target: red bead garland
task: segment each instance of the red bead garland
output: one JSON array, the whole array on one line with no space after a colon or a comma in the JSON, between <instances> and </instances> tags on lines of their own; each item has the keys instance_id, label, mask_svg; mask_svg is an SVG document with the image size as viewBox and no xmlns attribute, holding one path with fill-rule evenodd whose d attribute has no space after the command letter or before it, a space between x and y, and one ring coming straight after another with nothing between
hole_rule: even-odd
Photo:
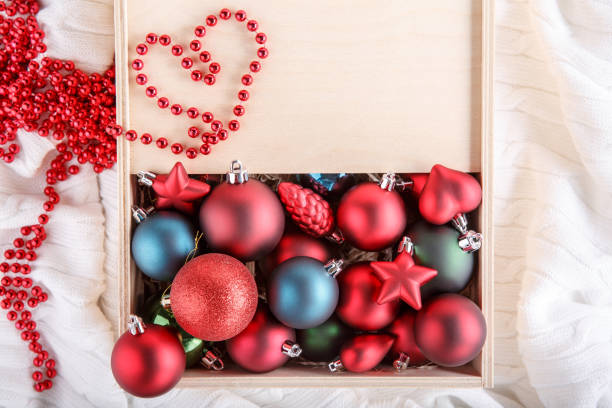
<instances>
[{"instance_id":1,"label":"red bead garland","mask_svg":"<svg viewBox=\"0 0 612 408\"><path fill-rule=\"evenodd\" d=\"M189 70L191 79L196 82L202 81L206 85L211 86L216 83L217 76L221 71L221 64L217 62L212 62L211 52L202 49L202 42L198 39L206 35L207 27L211 28L215 26L221 21L227 21L231 19L232 13L229 9L225 8L219 12L218 16L210 15L205 18L204 25L197 26L194 30L195 38L189 44L188 49L178 44L174 44L170 48L171 54L175 56L183 56L180 63L182 68ZM202 138L203 143L199 148L189 147L177 142L171 145L171 153L178 154L185 152L186 158L195 159L199 154L208 155L211 151L211 146L223 140L227 140L229 135L226 129L237 131L240 127L240 123L236 118L243 116L247 110L242 104L238 104L233 107L232 112L235 118L228 120L225 129L222 121L214 120L213 114L209 112L202 113L201 118L202 122L210 125L212 136L208 135ZM157 98L157 105L162 109L170 108L172 115L181 115L184 110L183 105L176 103L172 104L166 96L158 96L158 89L154 86L150 85L145 88L146 97ZM164 34L159 36L154 33L148 33L145 38L145 43L136 44L136 53L141 57L146 55L150 48L145 44L153 45L158 42L163 46L170 46L172 42L171 37ZM244 86L250 86L254 81L252 74L260 72L262 65L260 61L255 60L249 63L249 73L242 75L241 82ZM237 22L245 22L247 30L251 32L256 32L260 24L255 20L248 20L244 10L238 10L233 14ZM208 64L207 74L200 69L194 69L194 58L182 55L189 50L196 52L201 63ZM261 46L256 50L257 58L262 59L268 58L269 53L267 48ZM200 110L191 106L186 112L189 119L198 119ZM266 43L267 35L258 31L255 35L255 42L260 45ZM147 84L148 79L145 73L137 73L135 82L139 85ZM143 59L137 58L132 63L132 68L136 71L141 71L144 67ZM161 137L156 140L157 148L164 149L170 144L165 138ZM249 100L249 92L243 89L238 92L238 99L242 102ZM134 133L128 131L125 138L130 141L138 140ZM152 140L150 135L145 138L141 137L141 143L150 144ZM198 137L190 127L187 132L190 137L194 138Z\"/></svg>"}]
</instances>

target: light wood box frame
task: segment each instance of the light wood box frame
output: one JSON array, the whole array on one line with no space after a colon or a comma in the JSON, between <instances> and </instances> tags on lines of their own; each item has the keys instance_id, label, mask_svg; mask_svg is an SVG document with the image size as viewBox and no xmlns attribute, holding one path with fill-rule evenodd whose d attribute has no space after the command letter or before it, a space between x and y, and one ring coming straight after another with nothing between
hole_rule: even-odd
<instances>
[{"instance_id":1,"label":"light wood box frame","mask_svg":"<svg viewBox=\"0 0 612 408\"><path fill-rule=\"evenodd\" d=\"M239 370L229 370L222 372L212 372L204 370L188 370L180 382L178 387L488 387L493 387L493 335L494 323L493 280L493 132L493 70L494 0L482 0L482 29L480 131L480 174L483 190L483 201L479 213L478 225L485 237L483 248L478 252L479 270L475 283L478 299L487 323L487 340L479 357L470 365L456 369L435 368L410 370L399 374L389 368L362 374L347 373L329 374L325 369L291 365L265 374L252 374ZM119 303L119 332L125 331L127 317L133 310L133 293L135 269L130 257L131 219L130 209L133 191L131 175L134 171L132 145L121 138L118 142L118 190L119 210L122 215L119 219L120 248L118 269ZM117 114L120 124L129 124L128 60L127 33L127 0L115 0L115 31L117 103ZM168 163L175 159L167 155ZM432 156L431 161L436 163L436 158Z\"/></svg>"}]
</instances>

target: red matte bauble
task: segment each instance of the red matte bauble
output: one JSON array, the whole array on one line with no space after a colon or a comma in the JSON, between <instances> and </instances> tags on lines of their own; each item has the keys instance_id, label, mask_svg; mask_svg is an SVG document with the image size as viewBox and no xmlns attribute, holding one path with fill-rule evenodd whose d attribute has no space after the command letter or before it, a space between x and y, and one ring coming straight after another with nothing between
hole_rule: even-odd
<instances>
[{"instance_id":1,"label":"red matte bauble","mask_svg":"<svg viewBox=\"0 0 612 408\"><path fill-rule=\"evenodd\" d=\"M153 324L147 324L143 333L132 334L128 331L121 335L114 346L111 357L111 366L113 374L118 384L129 393L139 397L154 397L162 394L173 388L180 379L185 369L186 356L176 331L172 329Z\"/></svg>"},{"instance_id":2,"label":"red matte bauble","mask_svg":"<svg viewBox=\"0 0 612 408\"><path fill-rule=\"evenodd\" d=\"M313 258L325 263L332 257L329 247L322 241L300 232L289 232L284 235L275 249L263 259L260 265L263 273L265 277L281 263L289 259L299 256L305 256Z\"/></svg>"},{"instance_id":3,"label":"red matte bauble","mask_svg":"<svg viewBox=\"0 0 612 408\"><path fill-rule=\"evenodd\" d=\"M210 247L219 252L226 253L244 261L249 261L257 259L272 251L277 245L283 234L285 223L283 208L278 198L268 186L251 178L247 182L235 184L224 183L214 188L201 207L199 216L201 228L205 238Z\"/></svg>"},{"instance_id":4,"label":"red matte bauble","mask_svg":"<svg viewBox=\"0 0 612 408\"><path fill-rule=\"evenodd\" d=\"M340 359L344 367L349 371L358 373L368 371L376 367L381 362L392 346L394 341L394 336L387 334L362 334L354 337L345 343L340 350Z\"/></svg>"},{"instance_id":5,"label":"red matte bauble","mask_svg":"<svg viewBox=\"0 0 612 408\"><path fill-rule=\"evenodd\" d=\"M381 329L391 323L397 315L399 310L399 299L380 304L377 303L377 298L381 289L382 285L368 262L362 262L351 265L337 276L340 292L338 305L336 311L338 316L348 325L355 328L368 331Z\"/></svg>"},{"instance_id":6,"label":"red matte bauble","mask_svg":"<svg viewBox=\"0 0 612 408\"><path fill-rule=\"evenodd\" d=\"M481 201L482 195L482 190L480 185L476 179L469 174L447 168L438 164L433 166L421 193L419 200L419 210L424 219L433 224L441 225L451 221L456 215L470 212L477 208Z\"/></svg>"},{"instance_id":7,"label":"red matte bauble","mask_svg":"<svg viewBox=\"0 0 612 408\"><path fill-rule=\"evenodd\" d=\"M456 294L445 294L434 298L429 302L418 312L415 325L416 343L428 360L440 366L451 367L461 366L473 360L480 352L485 341L487 328L483 314L476 304L466 297Z\"/></svg>"},{"instance_id":8,"label":"red matte bauble","mask_svg":"<svg viewBox=\"0 0 612 408\"><path fill-rule=\"evenodd\" d=\"M295 330L284 325L277 320L271 313L266 304L260 304L255 315L249 325L240 333L236 336L226 341L226 348L229 355L233 361L241 367L247 370L258 373L271 371L282 366L288 361L289 357L281 352L282 345L288 340L295 342L296 338L296 334Z\"/></svg>"},{"instance_id":9,"label":"red matte bauble","mask_svg":"<svg viewBox=\"0 0 612 408\"><path fill-rule=\"evenodd\" d=\"M337 224L347 242L359 249L366 251L379 251L394 244L400 237L406 226L407 219L405 206L401 197L397 192L383 189L375 183L363 183L348 191L341 199L337 213Z\"/></svg>"},{"instance_id":10,"label":"red matte bauble","mask_svg":"<svg viewBox=\"0 0 612 408\"><path fill-rule=\"evenodd\" d=\"M399 315L384 331L395 336L395 340L388 355L389 358L394 360L398 358L401 353L406 353L409 357L409 366L419 366L424 364L428 361L417 345L415 339L415 324L416 312L410 310L406 310Z\"/></svg>"},{"instance_id":11,"label":"red matte bauble","mask_svg":"<svg viewBox=\"0 0 612 408\"><path fill-rule=\"evenodd\" d=\"M258 298L257 287L253 276L243 263L228 255L213 253L199 256L191 260L180 269L173 280L170 294L171 308L178 324L187 332L197 338L208 341L219 341L228 339L241 332L250 322L256 310Z\"/></svg>"}]
</instances>

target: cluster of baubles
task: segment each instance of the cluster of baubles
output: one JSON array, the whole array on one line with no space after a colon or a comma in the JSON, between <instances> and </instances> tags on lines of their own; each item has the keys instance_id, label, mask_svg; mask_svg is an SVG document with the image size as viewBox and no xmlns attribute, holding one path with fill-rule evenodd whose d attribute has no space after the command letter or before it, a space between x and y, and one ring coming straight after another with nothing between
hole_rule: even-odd
<instances>
[{"instance_id":1,"label":"cluster of baubles","mask_svg":"<svg viewBox=\"0 0 612 408\"><path fill-rule=\"evenodd\" d=\"M166 290L153 295L142 310L144 321L132 315L129 330L119 339L113 352L112 368L119 385L138 396L156 396L175 386L184 369L200 362L210 369L224 368L223 352L240 368L253 372L267 372L283 366L290 358L300 357L300 361L327 362L330 371L365 372L388 360L397 370L429 363L450 367L464 365L475 358L484 344L486 333L485 319L477 305L459 293L469 284L474 268L474 251L480 247L481 235L468 230L465 214L479 207L481 190L477 181L470 175L436 165L428 175L409 175L404 181L392 174L385 174L379 182L358 182L358 177L350 175L301 175L296 183L284 181L272 188L247 174L240 162L234 161L225 181L212 187L201 178L190 177L179 162L168 175L139 172L139 183L155 191L154 207L133 209L136 225L132 240L132 256L139 270ZM360 251L368 261L349 263L341 258L351 247ZM385 259L384 253L365 254L397 247L394 259ZM416 200L421 218L406 203ZM398 191L412 185L409 195Z\"/></svg>"}]
</instances>

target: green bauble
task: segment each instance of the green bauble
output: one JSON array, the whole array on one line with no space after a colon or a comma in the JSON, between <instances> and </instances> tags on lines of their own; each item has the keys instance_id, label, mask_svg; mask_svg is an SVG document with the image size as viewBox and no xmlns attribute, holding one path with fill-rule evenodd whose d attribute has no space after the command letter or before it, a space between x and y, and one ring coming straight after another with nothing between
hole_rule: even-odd
<instances>
[{"instance_id":1,"label":"green bauble","mask_svg":"<svg viewBox=\"0 0 612 408\"><path fill-rule=\"evenodd\" d=\"M186 368L190 368L198 363L202 357L205 346L205 342L203 340L193 337L182 329L176 322L171 312L163 308L160 303L161 295L155 295L146 302L144 316L145 323L150 323L162 326L169 326L178 330L186 356Z\"/></svg>"},{"instance_id":2,"label":"green bauble","mask_svg":"<svg viewBox=\"0 0 612 408\"><path fill-rule=\"evenodd\" d=\"M458 245L459 232L447 225L438 226L430 224L424 221L419 221L409 228L408 234L414 244L414 259L417 264L438 270L438 275L421 288L421 293L424 298L441 293L457 293L464 289L470 281L474 269L475 259L474 254L464 252Z\"/></svg>"},{"instance_id":3,"label":"green bauble","mask_svg":"<svg viewBox=\"0 0 612 408\"><path fill-rule=\"evenodd\" d=\"M338 356L340 349L343 344L352 334L352 330L342 322L334 315L325 322L317 327L301 330L297 330L297 342L303 350L301 356L311 361L323 361L327 362Z\"/></svg>"}]
</instances>

